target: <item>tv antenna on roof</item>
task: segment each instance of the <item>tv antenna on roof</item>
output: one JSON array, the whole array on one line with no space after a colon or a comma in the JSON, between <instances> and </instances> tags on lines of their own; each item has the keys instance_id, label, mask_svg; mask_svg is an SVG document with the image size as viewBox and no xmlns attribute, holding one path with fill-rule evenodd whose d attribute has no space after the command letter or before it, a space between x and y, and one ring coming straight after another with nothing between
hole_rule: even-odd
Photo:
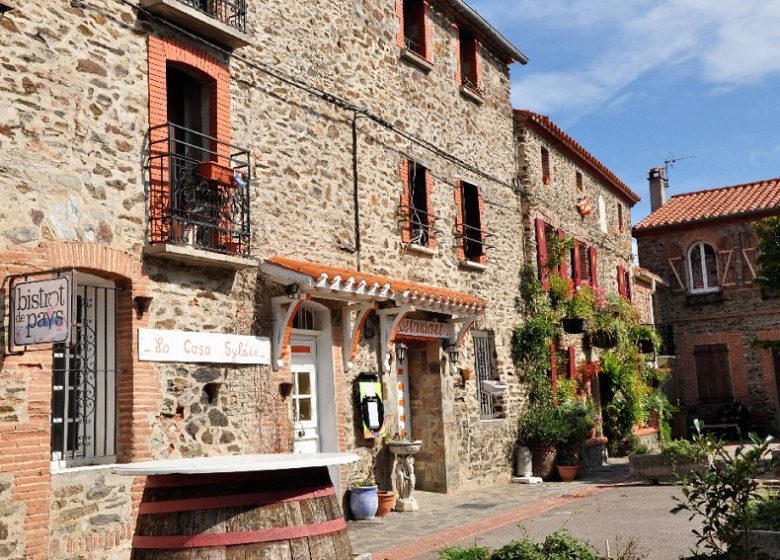
<instances>
[{"instance_id":1,"label":"tv antenna on roof","mask_svg":"<svg viewBox=\"0 0 780 560\"><path fill-rule=\"evenodd\" d=\"M664 188L669 188L669 170L675 168L675 163L685 160L692 159L696 157L695 155L689 156L685 156L677 157L673 154L669 154L668 158L664 162Z\"/></svg>"}]
</instances>

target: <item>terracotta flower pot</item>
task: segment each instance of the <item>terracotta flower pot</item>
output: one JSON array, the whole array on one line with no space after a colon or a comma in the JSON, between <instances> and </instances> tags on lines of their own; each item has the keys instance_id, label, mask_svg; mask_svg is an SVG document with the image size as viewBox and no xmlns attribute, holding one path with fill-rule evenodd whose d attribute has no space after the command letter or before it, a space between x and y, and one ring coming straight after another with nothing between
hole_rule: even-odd
<instances>
[{"instance_id":1,"label":"terracotta flower pot","mask_svg":"<svg viewBox=\"0 0 780 560\"><path fill-rule=\"evenodd\" d=\"M557 454L557 450L553 447L546 448L532 448L532 467L533 475L539 477L545 480L549 479L553 472L555 464L555 458Z\"/></svg>"},{"instance_id":2,"label":"terracotta flower pot","mask_svg":"<svg viewBox=\"0 0 780 560\"><path fill-rule=\"evenodd\" d=\"M579 472L580 465L565 466L563 465L558 465L557 468L558 473L562 481L567 482L575 480Z\"/></svg>"},{"instance_id":3,"label":"terracotta flower pot","mask_svg":"<svg viewBox=\"0 0 780 560\"><path fill-rule=\"evenodd\" d=\"M393 491L378 491L378 507L376 515L378 517L383 517L391 511L395 504L396 499L395 495Z\"/></svg>"}]
</instances>

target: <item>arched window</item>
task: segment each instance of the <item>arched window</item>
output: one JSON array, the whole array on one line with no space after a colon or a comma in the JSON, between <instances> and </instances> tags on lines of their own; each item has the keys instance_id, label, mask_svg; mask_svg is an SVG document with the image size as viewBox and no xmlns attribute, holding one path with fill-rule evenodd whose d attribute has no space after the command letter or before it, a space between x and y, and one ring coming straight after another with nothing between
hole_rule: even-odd
<instances>
[{"instance_id":1,"label":"arched window","mask_svg":"<svg viewBox=\"0 0 780 560\"><path fill-rule=\"evenodd\" d=\"M690 286L690 292L703 292L718 290L718 276L716 250L710 245L699 241L690 248L688 256L688 267Z\"/></svg>"}]
</instances>

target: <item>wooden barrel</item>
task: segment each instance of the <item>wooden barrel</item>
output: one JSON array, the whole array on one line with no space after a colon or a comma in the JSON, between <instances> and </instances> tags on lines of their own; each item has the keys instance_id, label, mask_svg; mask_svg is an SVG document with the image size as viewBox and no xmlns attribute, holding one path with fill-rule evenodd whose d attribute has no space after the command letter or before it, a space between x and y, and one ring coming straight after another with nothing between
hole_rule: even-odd
<instances>
[{"instance_id":1,"label":"wooden barrel","mask_svg":"<svg viewBox=\"0 0 780 560\"><path fill-rule=\"evenodd\" d=\"M300 560L351 560L352 552L343 515L326 467L274 471L221 474L153 475L147 479L132 544L131 560Z\"/></svg>"}]
</instances>

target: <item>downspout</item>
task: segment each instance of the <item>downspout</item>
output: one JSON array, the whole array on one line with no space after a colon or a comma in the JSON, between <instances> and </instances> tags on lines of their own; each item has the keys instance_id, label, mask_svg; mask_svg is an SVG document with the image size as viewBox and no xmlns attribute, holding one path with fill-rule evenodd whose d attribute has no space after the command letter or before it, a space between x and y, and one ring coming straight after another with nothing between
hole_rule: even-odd
<instances>
[{"instance_id":1,"label":"downspout","mask_svg":"<svg viewBox=\"0 0 780 560\"><path fill-rule=\"evenodd\" d=\"M357 111L353 111L352 120L352 160L353 182L354 227L356 271L361 271L361 247L360 224L359 199L358 155L358 148L357 139L358 141L357 120L358 116Z\"/></svg>"}]
</instances>

